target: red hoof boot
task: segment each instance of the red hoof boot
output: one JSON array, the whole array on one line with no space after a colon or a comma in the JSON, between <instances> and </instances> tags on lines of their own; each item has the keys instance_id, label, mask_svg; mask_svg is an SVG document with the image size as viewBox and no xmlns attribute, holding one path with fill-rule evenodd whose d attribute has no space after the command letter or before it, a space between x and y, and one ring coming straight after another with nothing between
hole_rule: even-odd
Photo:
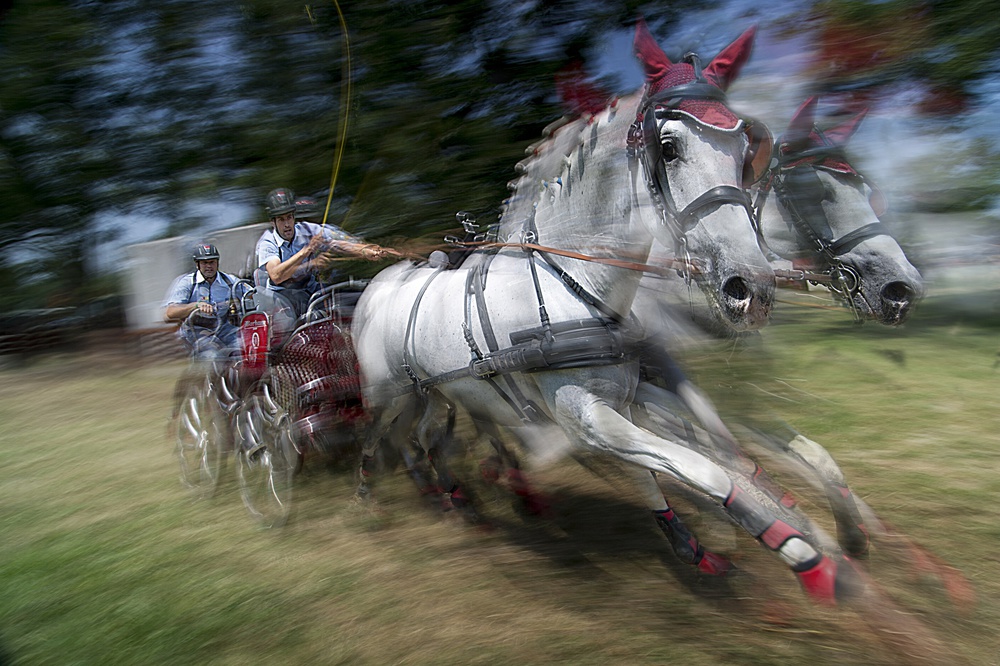
<instances>
[{"instance_id":1,"label":"red hoof boot","mask_svg":"<svg viewBox=\"0 0 1000 666\"><path fill-rule=\"evenodd\" d=\"M497 483L499 479L502 467L502 461L497 456L491 456L480 461L479 465L481 474L485 482L492 484Z\"/></svg>"},{"instance_id":2,"label":"red hoof boot","mask_svg":"<svg viewBox=\"0 0 1000 666\"><path fill-rule=\"evenodd\" d=\"M835 606L840 602L856 595L859 579L850 561L846 558L835 561L824 555L819 561L803 571L795 572L804 590L816 601L824 605Z\"/></svg>"},{"instance_id":3,"label":"red hoof boot","mask_svg":"<svg viewBox=\"0 0 1000 666\"><path fill-rule=\"evenodd\" d=\"M703 557L697 564L697 568L701 573L714 576L725 576L736 567L732 563L728 558L723 556L709 551L705 551Z\"/></svg>"},{"instance_id":4,"label":"red hoof boot","mask_svg":"<svg viewBox=\"0 0 1000 666\"><path fill-rule=\"evenodd\" d=\"M522 505L525 511L531 515L543 518L551 517L552 513L552 509L550 503L543 497L536 493L532 492L521 497Z\"/></svg>"},{"instance_id":5,"label":"red hoof boot","mask_svg":"<svg viewBox=\"0 0 1000 666\"><path fill-rule=\"evenodd\" d=\"M472 505L470 498L464 493L460 487L457 487L451 491L450 496L451 503L455 508L462 509L470 509Z\"/></svg>"}]
</instances>

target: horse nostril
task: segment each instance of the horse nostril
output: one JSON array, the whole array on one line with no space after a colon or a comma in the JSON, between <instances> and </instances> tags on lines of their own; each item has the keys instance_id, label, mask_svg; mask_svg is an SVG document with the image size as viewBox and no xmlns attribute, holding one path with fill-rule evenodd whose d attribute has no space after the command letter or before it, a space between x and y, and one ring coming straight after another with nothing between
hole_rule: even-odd
<instances>
[{"instance_id":1,"label":"horse nostril","mask_svg":"<svg viewBox=\"0 0 1000 666\"><path fill-rule=\"evenodd\" d=\"M722 289L723 294L735 300L740 301L749 300L751 296L751 290L745 279L738 277L731 277L724 285Z\"/></svg>"},{"instance_id":2,"label":"horse nostril","mask_svg":"<svg viewBox=\"0 0 1000 666\"><path fill-rule=\"evenodd\" d=\"M914 294L914 290L904 282L896 281L888 284L883 287L881 294L882 298L887 301L897 303L906 303L913 299Z\"/></svg>"}]
</instances>

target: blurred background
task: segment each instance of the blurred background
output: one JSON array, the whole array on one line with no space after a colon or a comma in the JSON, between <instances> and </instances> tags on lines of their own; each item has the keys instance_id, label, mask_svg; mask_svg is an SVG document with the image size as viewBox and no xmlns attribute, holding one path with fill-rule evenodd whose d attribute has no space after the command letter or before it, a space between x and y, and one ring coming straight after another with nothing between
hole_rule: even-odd
<instances>
[{"instance_id":1,"label":"blurred background","mask_svg":"<svg viewBox=\"0 0 1000 666\"><path fill-rule=\"evenodd\" d=\"M643 81L630 49L634 22L642 14L671 58L695 49L708 59L753 23L760 29L753 58L730 93L734 108L766 121L777 135L806 96L821 93L825 120L867 106L870 114L850 146L855 161L887 193L893 212L887 221L917 267L995 264L1000 226L997 222L1000 18L986 0L774 2L765 5L744 0L651 2L580 0L343 2L344 32L334 2L144 0L5 0L0 11L0 313L44 310L44 317L121 323L125 316L121 299L147 262L125 247L173 237L167 280L187 267L181 249L222 229L265 222L261 199L274 186L323 197L329 189L340 134L347 136L328 220L375 241L427 251L456 225L455 211L469 210L485 225L495 220L515 163L548 122L606 95L632 93Z\"/></svg>"}]
</instances>

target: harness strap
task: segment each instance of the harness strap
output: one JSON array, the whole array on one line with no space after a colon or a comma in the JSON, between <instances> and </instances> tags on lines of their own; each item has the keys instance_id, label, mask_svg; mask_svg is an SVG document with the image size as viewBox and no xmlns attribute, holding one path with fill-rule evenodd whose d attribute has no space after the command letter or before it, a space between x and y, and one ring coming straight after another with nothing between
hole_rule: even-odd
<instances>
[{"instance_id":1,"label":"harness strap","mask_svg":"<svg viewBox=\"0 0 1000 666\"><path fill-rule=\"evenodd\" d=\"M412 368L409 350L413 326L416 318L418 307L430 283L441 273L443 269L437 269L432 273L421 287L415 299L410 312L404 337L403 350L403 368L413 383L415 392L420 393L422 388L419 380Z\"/></svg>"},{"instance_id":2,"label":"harness strap","mask_svg":"<svg viewBox=\"0 0 1000 666\"><path fill-rule=\"evenodd\" d=\"M851 250L865 240L881 235L890 235L885 226L880 223L876 222L858 228L846 234L838 240L834 241L830 241L830 248L833 253L838 256Z\"/></svg>"},{"instance_id":3,"label":"harness strap","mask_svg":"<svg viewBox=\"0 0 1000 666\"><path fill-rule=\"evenodd\" d=\"M556 264L545 252L540 255L545 261L567 286L578 297L588 305L592 307L605 316L619 324L625 324L625 319L622 315L612 309L591 294L581 285L567 272ZM632 312L628 317L632 318Z\"/></svg>"},{"instance_id":4,"label":"harness strap","mask_svg":"<svg viewBox=\"0 0 1000 666\"><path fill-rule=\"evenodd\" d=\"M734 186L726 185L719 185L705 192L692 201L681 212L673 212L682 229L686 229L690 221L703 209L712 206L718 206L727 204L742 205L750 217L753 218L753 209L752 202L748 194L743 190Z\"/></svg>"},{"instance_id":5,"label":"harness strap","mask_svg":"<svg viewBox=\"0 0 1000 666\"><path fill-rule=\"evenodd\" d=\"M504 380L513 396L513 400L501 389L491 377L486 376L482 377L504 398L523 422L537 422L546 418L532 401L526 399L518 386L510 374L503 374ZM493 354L500 349L490 321L484 293L486 275L488 270L488 264L480 264L472 271L480 275L482 279L472 279L472 285L481 327L490 353Z\"/></svg>"}]
</instances>

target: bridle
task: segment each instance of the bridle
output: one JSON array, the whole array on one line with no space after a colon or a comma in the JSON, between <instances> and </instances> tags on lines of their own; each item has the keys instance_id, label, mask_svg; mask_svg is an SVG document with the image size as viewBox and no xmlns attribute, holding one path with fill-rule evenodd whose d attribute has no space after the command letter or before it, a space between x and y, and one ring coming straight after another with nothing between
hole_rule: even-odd
<instances>
[{"instance_id":1,"label":"bridle","mask_svg":"<svg viewBox=\"0 0 1000 666\"><path fill-rule=\"evenodd\" d=\"M812 130L822 138L823 145L805 150L790 152L787 143L776 143L768 175L755 200L753 221L756 232L762 244L766 245L760 217L769 192L773 189L779 201L788 213L794 229L823 260L823 268L819 274L803 274L795 277L816 283L822 282L832 291L847 301L858 319L862 318L852 298L861 290L861 277L857 270L844 262L842 257L864 241L880 235L890 235L889 231L879 222L863 225L836 239L822 205L825 189L817 173L817 169L824 169L822 163L831 158L847 164L842 148L829 141L818 127ZM862 175L855 172L857 178L867 182ZM875 194L877 189L870 185Z\"/></svg>"},{"instance_id":2,"label":"bridle","mask_svg":"<svg viewBox=\"0 0 1000 666\"><path fill-rule=\"evenodd\" d=\"M662 156L661 129L668 119L679 119L687 115L679 110L680 103L690 100L701 100L727 102L724 90L705 80L697 54L688 53L683 58L694 67L695 81L668 88L652 95L645 93L634 121L628 132L627 147L630 169L636 164L641 165L643 179L662 226L668 229L674 241L674 256L682 259L684 281L689 284L700 262L690 256L687 246L687 234L705 210L727 204L742 206L753 220L753 203L744 189L729 185L719 185L699 195L682 209L678 209L671 192ZM746 132L750 136L750 124L742 120L731 130L713 128L717 132L731 133Z\"/></svg>"}]
</instances>

